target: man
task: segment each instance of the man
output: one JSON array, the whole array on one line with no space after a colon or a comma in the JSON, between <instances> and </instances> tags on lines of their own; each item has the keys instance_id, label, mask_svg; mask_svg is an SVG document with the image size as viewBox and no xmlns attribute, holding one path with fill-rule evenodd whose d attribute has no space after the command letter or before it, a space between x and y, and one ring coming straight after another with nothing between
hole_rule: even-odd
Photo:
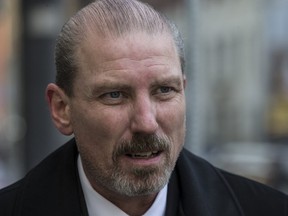
<instances>
[{"instance_id":1,"label":"man","mask_svg":"<svg viewBox=\"0 0 288 216\"><path fill-rule=\"evenodd\" d=\"M65 24L59 36L56 47L56 63L57 71L56 84L49 84L46 93L53 121L59 131L63 134L75 137L47 158L18 182L0 191L0 215L42 216L85 215L147 215L203 216L210 215L216 216L259 215L263 216L274 215L288 215L288 201L287 196L263 185L218 169L183 149L185 133L185 99L184 90L186 81L184 71L184 57L181 39L176 27L147 5L134 0L100 0L92 3L81 10Z\"/></svg>"}]
</instances>

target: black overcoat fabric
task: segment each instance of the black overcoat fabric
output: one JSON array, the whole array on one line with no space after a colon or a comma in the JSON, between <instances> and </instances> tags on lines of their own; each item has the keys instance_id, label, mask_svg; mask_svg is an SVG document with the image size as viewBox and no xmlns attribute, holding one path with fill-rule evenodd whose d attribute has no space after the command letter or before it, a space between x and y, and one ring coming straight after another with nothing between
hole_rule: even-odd
<instances>
[{"instance_id":1,"label":"black overcoat fabric","mask_svg":"<svg viewBox=\"0 0 288 216\"><path fill-rule=\"evenodd\" d=\"M257 216L288 216L288 199L286 195L271 188L261 184L236 175L228 173L213 166L204 160L192 154L184 149L181 153L178 160L169 182L166 212L165 216ZM88 215L86 206L78 175L77 164L77 156L78 154L74 138L49 156L27 174L24 178L12 185L5 188L0 191L0 216L6 216L84 216Z\"/></svg>"}]
</instances>

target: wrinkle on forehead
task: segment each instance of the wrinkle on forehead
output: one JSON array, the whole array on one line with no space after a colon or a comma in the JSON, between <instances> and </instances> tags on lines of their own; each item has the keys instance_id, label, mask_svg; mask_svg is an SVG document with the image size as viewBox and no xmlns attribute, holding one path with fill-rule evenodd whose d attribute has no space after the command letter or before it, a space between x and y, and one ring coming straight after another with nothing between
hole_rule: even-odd
<instances>
[{"instance_id":1,"label":"wrinkle on forehead","mask_svg":"<svg viewBox=\"0 0 288 216\"><path fill-rule=\"evenodd\" d=\"M152 67L161 66L165 67L166 65L168 68L169 64L169 57L165 56L149 56L149 57L141 59L133 58L123 58L113 59L102 63L101 66L103 72L113 70L115 67L119 69L117 70L125 69L129 69L129 67L138 66Z\"/></svg>"},{"instance_id":2,"label":"wrinkle on forehead","mask_svg":"<svg viewBox=\"0 0 288 216\"><path fill-rule=\"evenodd\" d=\"M109 48L110 49L118 49L120 48L119 44L124 44L128 47L122 46L122 52L124 48L125 49L130 52L133 51L137 54L138 48L140 46L144 49L150 49L149 42L153 40L154 41L164 42L171 47L171 50L177 54L177 50L172 37L170 34L166 33L153 34L149 34L145 32L139 32L141 31L137 32L131 32L119 37L112 37L108 36L106 37L102 37L97 34L89 34L86 39L82 44L85 45L81 48L86 48L90 49L94 47L98 49L97 50L101 51L105 51ZM159 43L153 48L157 49L158 47L161 48L163 44ZM117 56L117 52L115 51L115 56ZM112 57L113 59L113 54Z\"/></svg>"},{"instance_id":3,"label":"wrinkle on forehead","mask_svg":"<svg viewBox=\"0 0 288 216\"><path fill-rule=\"evenodd\" d=\"M181 68L179 59L176 48L171 37L165 34L160 34L156 36L152 36L145 33L138 32L126 37L121 37L115 40L108 38L100 38L96 35L92 35L84 41L82 47L79 49L78 54L80 62L80 73L88 74L92 74L115 71L116 72L127 71L135 66L141 68L144 70L167 70L173 68Z\"/></svg>"}]
</instances>

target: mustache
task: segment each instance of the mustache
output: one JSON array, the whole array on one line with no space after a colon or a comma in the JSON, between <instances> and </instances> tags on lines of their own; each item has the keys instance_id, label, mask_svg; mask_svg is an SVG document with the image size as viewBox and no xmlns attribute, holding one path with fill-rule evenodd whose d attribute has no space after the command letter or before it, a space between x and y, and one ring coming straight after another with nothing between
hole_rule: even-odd
<instances>
[{"instance_id":1,"label":"mustache","mask_svg":"<svg viewBox=\"0 0 288 216\"><path fill-rule=\"evenodd\" d=\"M132 153L142 152L161 151L170 151L171 146L171 142L169 138L168 137L164 135L160 136L155 134L151 135L134 134L131 140L122 140L121 142L114 151L113 156L114 154L114 159L121 155Z\"/></svg>"}]
</instances>

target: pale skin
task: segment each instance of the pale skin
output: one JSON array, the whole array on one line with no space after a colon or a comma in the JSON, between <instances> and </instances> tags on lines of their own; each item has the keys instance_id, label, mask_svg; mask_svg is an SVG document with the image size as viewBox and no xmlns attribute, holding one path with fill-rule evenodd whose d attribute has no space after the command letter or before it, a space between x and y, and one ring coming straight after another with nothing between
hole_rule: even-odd
<instances>
[{"instance_id":1,"label":"pale skin","mask_svg":"<svg viewBox=\"0 0 288 216\"><path fill-rule=\"evenodd\" d=\"M74 97L69 97L57 85L52 83L48 85L46 93L50 108L52 118L56 126L61 133L67 135L75 134L80 155L89 159L92 164L97 164L100 171L109 176L109 171L112 165L112 152L122 139L129 140L134 133L168 135L173 145L170 153L171 159L175 162L183 146L185 133L185 97L184 93L185 83L185 77L182 72L174 43L169 34L159 34L152 36L145 33L136 32L123 37L113 39L109 38L103 39L91 34L79 50L77 54L81 72L77 74L73 87ZM109 200L129 215L143 215L149 208L157 195L158 191L148 195L129 197L118 193L102 185L95 177L91 170L86 167L84 162L83 167L86 175L94 189L104 197ZM160 153L154 157L143 159L131 158L124 154L119 160L119 165L128 177L135 180L130 171L131 167L161 167L164 162L164 154Z\"/></svg>"}]
</instances>

